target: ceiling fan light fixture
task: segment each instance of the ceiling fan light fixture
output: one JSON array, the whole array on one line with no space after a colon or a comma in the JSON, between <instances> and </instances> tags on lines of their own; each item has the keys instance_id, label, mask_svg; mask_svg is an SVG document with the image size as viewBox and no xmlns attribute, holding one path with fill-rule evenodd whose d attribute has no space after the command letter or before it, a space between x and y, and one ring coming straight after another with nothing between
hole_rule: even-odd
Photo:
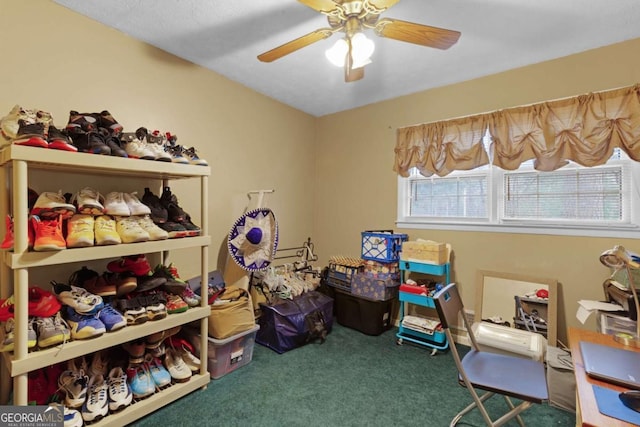
<instances>
[{"instance_id":1,"label":"ceiling fan light fixture","mask_svg":"<svg viewBox=\"0 0 640 427\"><path fill-rule=\"evenodd\" d=\"M371 56L375 50L375 46L374 42L366 37L364 33L358 31L351 39L353 63L352 68L359 68L371 63Z\"/></svg>"},{"instance_id":2,"label":"ceiling fan light fixture","mask_svg":"<svg viewBox=\"0 0 640 427\"><path fill-rule=\"evenodd\" d=\"M325 51L325 55L329 61L334 65L338 67L343 67L345 63L346 56L349 48L347 41L343 38L337 40L332 47Z\"/></svg>"}]
</instances>

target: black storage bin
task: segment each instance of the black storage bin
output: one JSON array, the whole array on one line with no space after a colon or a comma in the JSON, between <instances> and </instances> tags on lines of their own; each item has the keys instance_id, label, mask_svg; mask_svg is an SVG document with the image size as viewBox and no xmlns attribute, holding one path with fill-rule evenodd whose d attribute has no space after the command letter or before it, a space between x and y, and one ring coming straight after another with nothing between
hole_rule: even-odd
<instances>
[{"instance_id":1,"label":"black storage bin","mask_svg":"<svg viewBox=\"0 0 640 427\"><path fill-rule=\"evenodd\" d=\"M335 288L334 310L339 324L359 331L368 335L380 335L392 326L393 311L397 306L395 297L385 300L373 300L360 296L356 296L342 290Z\"/></svg>"}]
</instances>

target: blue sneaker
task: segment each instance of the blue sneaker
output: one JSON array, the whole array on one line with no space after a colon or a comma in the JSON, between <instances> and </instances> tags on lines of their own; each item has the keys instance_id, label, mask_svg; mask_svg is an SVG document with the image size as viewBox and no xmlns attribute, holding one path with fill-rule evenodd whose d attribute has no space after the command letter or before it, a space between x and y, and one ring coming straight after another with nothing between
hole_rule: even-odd
<instances>
[{"instance_id":1,"label":"blue sneaker","mask_svg":"<svg viewBox=\"0 0 640 427\"><path fill-rule=\"evenodd\" d=\"M134 398L139 399L147 397L155 392L155 383L148 370L146 369L144 364L130 366L127 371L128 382Z\"/></svg>"},{"instance_id":2,"label":"blue sneaker","mask_svg":"<svg viewBox=\"0 0 640 427\"><path fill-rule=\"evenodd\" d=\"M110 332L118 330L126 326L127 322L126 318L109 304L105 304L98 314L99 319L105 326L107 332Z\"/></svg>"},{"instance_id":3,"label":"blue sneaker","mask_svg":"<svg viewBox=\"0 0 640 427\"><path fill-rule=\"evenodd\" d=\"M152 377L155 384L158 388L164 387L170 384L172 379L171 375L158 358L152 356L151 354L147 353L145 356L145 364Z\"/></svg>"},{"instance_id":4,"label":"blue sneaker","mask_svg":"<svg viewBox=\"0 0 640 427\"><path fill-rule=\"evenodd\" d=\"M95 315L85 315L77 313L73 308L67 306L67 321L71 329L71 338L75 340L79 340L91 338L99 336L106 332L105 324Z\"/></svg>"}]
</instances>

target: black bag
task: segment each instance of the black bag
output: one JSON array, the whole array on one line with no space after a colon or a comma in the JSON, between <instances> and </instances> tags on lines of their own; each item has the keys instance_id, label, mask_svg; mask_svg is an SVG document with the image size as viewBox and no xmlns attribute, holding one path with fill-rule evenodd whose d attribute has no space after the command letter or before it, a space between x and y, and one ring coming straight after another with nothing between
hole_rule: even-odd
<instances>
[{"instance_id":1,"label":"black bag","mask_svg":"<svg viewBox=\"0 0 640 427\"><path fill-rule=\"evenodd\" d=\"M261 313L259 320L260 327L256 336L256 342L272 349L280 354L319 339L322 344L326 338L327 334L331 331L333 323L333 299L317 291L311 291L293 298L293 300L281 299L270 304L260 303Z\"/></svg>"}]
</instances>

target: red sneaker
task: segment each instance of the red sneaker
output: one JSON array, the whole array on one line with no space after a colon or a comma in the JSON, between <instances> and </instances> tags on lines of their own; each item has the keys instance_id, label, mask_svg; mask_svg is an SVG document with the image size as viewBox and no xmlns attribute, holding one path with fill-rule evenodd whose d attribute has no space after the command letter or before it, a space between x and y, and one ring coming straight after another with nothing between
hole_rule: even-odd
<instances>
[{"instance_id":1,"label":"red sneaker","mask_svg":"<svg viewBox=\"0 0 640 427\"><path fill-rule=\"evenodd\" d=\"M151 271L151 266L143 253L142 255L127 256L117 260L112 261L107 264L107 269L112 272L117 273L130 273L136 276L147 276Z\"/></svg>"},{"instance_id":2,"label":"red sneaker","mask_svg":"<svg viewBox=\"0 0 640 427\"><path fill-rule=\"evenodd\" d=\"M14 300L13 295L8 298L0 301L0 322L4 322L9 319L14 317L14 311L15 309L14 304Z\"/></svg>"},{"instance_id":3,"label":"red sneaker","mask_svg":"<svg viewBox=\"0 0 640 427\"><path fill-rule=\"evenodd\" d=\"M5 220L6 230L5 236L0 248L4 250L12 250L14 245L14 233L13 220L11 216L7 215Z\"/></svg>"},{"instance_id":4,"label":"red sneaker","mask_svg":"<svg viewBox=\"0 0 640 427\"><path fill-rule=\"evenodd\" d=\"M29 288L29 293L28 312L29 316L38 317L52 317L61 310L61 304L55 295L38 287L34 286Z\"/></svg>"},{"instance_id":5,"label":"red sneaker","mask_svg":"<svg viewBox=\"0 0 640 427\"><path fill-rule=\"evenodd\" d=\"M62 218L61 216L55 219L44 220L34 215L31 218L31 223L35 234L34 249L36 251L49 251L66 249L66 241L62 232Z\"/></svg>"}]
</instances>

